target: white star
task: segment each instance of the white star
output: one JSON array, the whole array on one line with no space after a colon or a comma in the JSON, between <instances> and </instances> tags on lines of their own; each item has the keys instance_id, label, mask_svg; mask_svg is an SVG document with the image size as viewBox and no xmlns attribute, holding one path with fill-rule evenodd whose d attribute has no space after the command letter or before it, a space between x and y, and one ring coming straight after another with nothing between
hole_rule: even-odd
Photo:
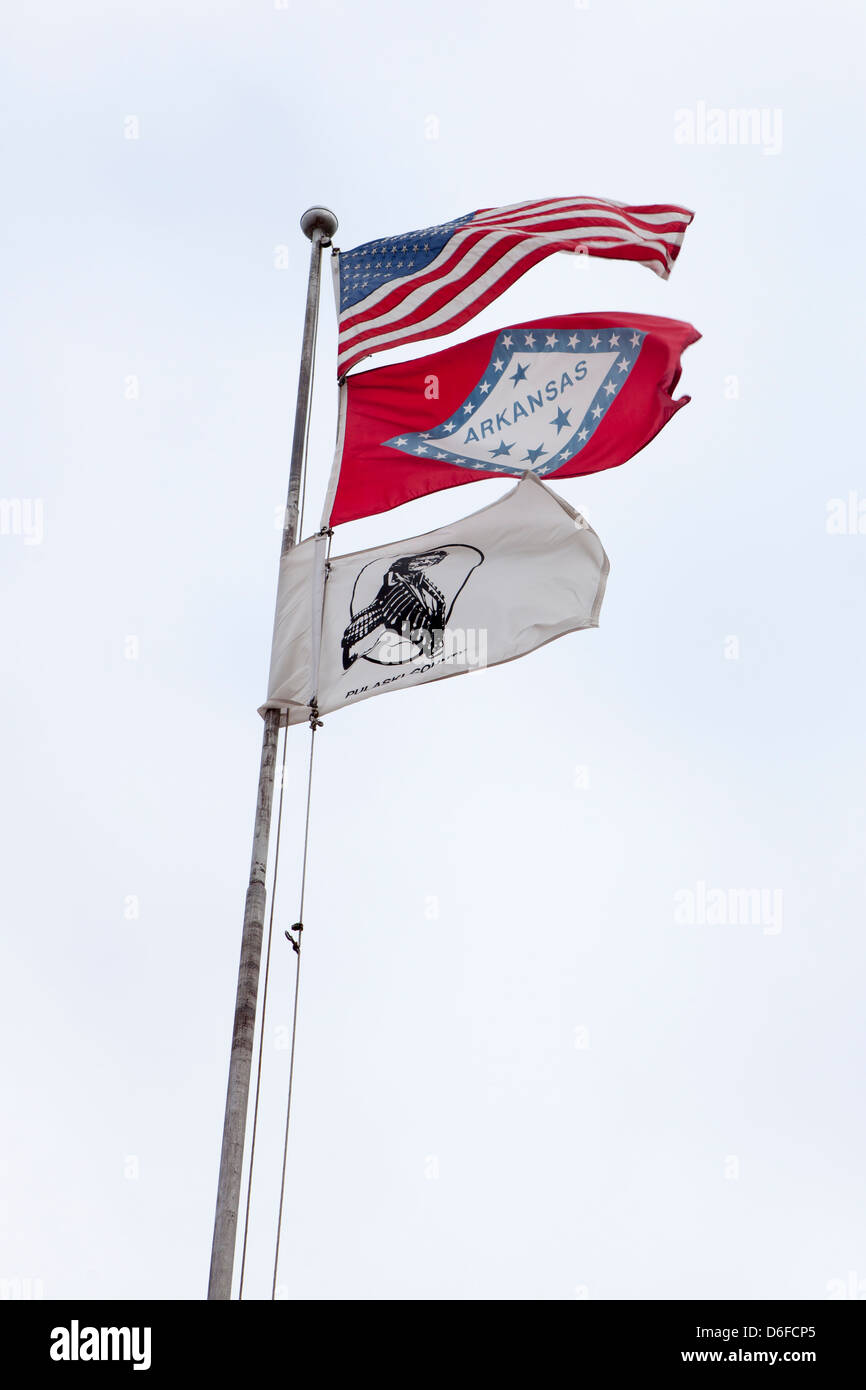
<instances>
[{"instance_id":1,"label":"white star","mask_svg":"<svg viewBox=\"0 0 866 1390\"><path fill-rule=\"evenodd\" d=\"M525 345L530 348L534 347L535 339L534 334L530 333L525 335Z\"/></svg>"},{"instance_id":2,"label":"white star","mask_svg":"<svg viewBox=\"0 0 866 1390\"><path fill-rule=\"evenodd\" d=\"M584 427L578 432L578 437L581 441L585 441L588 436L588 432Z\"/></svg>"},{"instance_id":3,"label":"white star","mask_svg":"<svg viewBox=\"0 0 866 1390\"><path fill-rule=\"evenodd\" d=\"M395 442L398 447L403 446L407 443L407 439L404 437L399 437Z\"/></svg>"},{"instance_id":4,"label":"white star","mask_svg":"<svg viewBox=\"0 0 866 1390\"><path fill-rule=\"evenodd\" d=\"M427 452L427 446L418 446L415 450L416 454L423 454Z\"/></svg>"},{"instance_id":5,"label":"white star","mask_svg":"<svg viewBox=\"0 0 866 1390\"><path fill-rule=\"evenodd\" d=\"M430 438L430 432L422 432L421 434L421 438L427 440Z\"/></svg>"},{"instance_id":6,"label":"white star","mask_svg":"<svg viewBox=\"0 0 866 1390\"><path fill-rule=\"evenodd\" d=\"M631 345L633 348L638 346L640 342L639 334L635 331L632 336L630 340Z\"/></svg>"},{"instance_id":7,"label":"white star","mask_svg":"<svg viewBox=\"0 0 866 1390\"><path fill-rule=\"evenodd\" d=\"M628 370L629 364L627 359L622 358L618 364L618 368L619 372L624 372Z\"/></svg>"},{"instance_id":8,"label":"white star","mask_svg":"<svg viewBox=\"0 0 866 1390\"><path fill-rule=\"evenodd\" d=\"M559 457L563 460L569 459L571 453L567 450L561 453Z\"/></svg>"},{"instance_id":9,"label":"white star","mask_svg":"<svg viewBox=\"0 0 866 1390\"><path fill-rule=\"evenodd\" d=\"M597 405L598 406L594 407L591 413L596 420L601 417L602 411L602 407Z\"/></svg>"},{"instance_id":10,"label":"white star","mask_svg":"<svg viewBox=\"0 0 866 1390\"><path fill-rule=\"evenodd\" d=\"M557 338L555 334L546 335L545 341L547 346L551 347L555 347L557 342Z\"/></svg>"},{"instance_id":11,"label":"white star","mask_svg":"<svg viewBox=\"0 0 866 1390\"><path fill-rule=\"evenodd\" d=\"M600 341L600 336L598 334L591 336L591 346L594 348L598 348Z\"/></svg>"},{"instance_id":12,"label":"white star","mask_svg":"<svg viewBox=\"0 0 866 1390\"><path fill-rule=\"evenodd\" d=\"M469 403L465 404L463 408L465 414L471 414L473 410L473 406L470 401Z\"/></svg>"},{"instance_id":13,"label":"white star","mask_svg":"<svg viewBox=\"0 0 866 1390\"><path fill-rule=\"evenodd\" d=\"M573 348L577 347L578 339L578 334L571 334L568 339L569 346Z\"/></svg>"},{"instance_id":14,"label":"white star","mask_svg":"<svg viewBox=\"0 0 866 1390\"><path fill-rule=\"evenodd\" d=\"M437 459L444 459L448 456L447 455L443 453L437 453L436 456Z\"/></svg>"},{"instance_id":15,"label":"white star","mask_svg":"<svg viewBox=\"0 0 866 1390\"><path fill-rule=\"evenodd\" d=\"M619 338L617 334L611 333L609 345L611 347L618 346L619 342Z\"/></svg>"},{"instance_id":16,"label":"white star","mask_svg":"<svg viewBox=\"0 0 866 1390\"><path fill-rule=\"evenodd\" d=\"M612 395L616 389L616 385L611 382L604 385L605 392L608 396Z\"/></svg>"},{"instance_id":17,"label":"white star","mask_svg":"<svg viewBox=\"0 0 866 1390\"><path fill-rule=\"evenodd\" d=\"M485 395L490 391L490 385L485 381L480 384L480 392Z\"/></svg>"},{"instance_id":18,"label":"white star","mask_svg":"<svg viewBox=\"0 0 866 1390\"><path fill-rule=\"evenodd\" d=\"M507 334L503 336L503 344L506 349L510 348L513 340L511 336Z\"/></svg>"},{"instance_id":19,"label":"white star","mask_svg":"<svg viewBox=\"0 0 866 1390\"><path fill-rule=\"evenodd\" d=\"M449 422L444 425L444 429L449 433L453 431L455 427L453 423Z\"/></svg>"},{"instance_id":20,"label":"white star","mask_svg":"<svg viewBox=\"0 0 866 1390\"><path fill-rule=\"evenodd\" d=\"M494 368L499 372L503 370L505 365L500 359L496 359L493 364Z\"/></svg>"}]
</instances>

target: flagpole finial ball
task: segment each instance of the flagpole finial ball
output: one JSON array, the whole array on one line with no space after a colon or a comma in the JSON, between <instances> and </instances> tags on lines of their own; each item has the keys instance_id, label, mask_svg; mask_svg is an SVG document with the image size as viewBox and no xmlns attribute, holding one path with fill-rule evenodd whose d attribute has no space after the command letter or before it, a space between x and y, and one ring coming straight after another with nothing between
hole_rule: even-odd
<instances>
[{"instance_id":1,"label":"flagpole finial ball","mask_svg":"<svg viewBox=\"0 0 866 1390\"><path fill-rule=\"evenodd\" d=\"M314 206L305 211L300 220L301 229L308 238L312 239L314 233L317 229L321 231L323 241L327 242L332 238L338 227L338 219L330 209L319 206Z\"/></svg>"}]
</instances>

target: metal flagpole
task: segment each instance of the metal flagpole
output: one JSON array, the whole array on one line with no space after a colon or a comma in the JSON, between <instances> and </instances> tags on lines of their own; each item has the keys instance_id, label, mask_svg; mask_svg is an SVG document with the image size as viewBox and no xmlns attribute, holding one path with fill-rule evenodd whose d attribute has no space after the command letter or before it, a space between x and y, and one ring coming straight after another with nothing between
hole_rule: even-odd
<instances>
[{"instance_id":1,"label":"metal flagpole","mask_svg":"<svg viewBox=\"0 0 866 1390\"><path fill-rule=\"evenodd\" d=\"M257 996L266 902L266 871L278 735L281 722L280 710L267 709L265 715L250 873L245 905L215 1217L208 1292L208 1300L230 1300L231 1292L257 1004ZM321 273L321 249L329 244L338 224L331 210L314 206L301 217L301 228L312 244L289 480L281 554L285 554L297 541L301 477L305 450Z\"/></svg>"}]
</instances>

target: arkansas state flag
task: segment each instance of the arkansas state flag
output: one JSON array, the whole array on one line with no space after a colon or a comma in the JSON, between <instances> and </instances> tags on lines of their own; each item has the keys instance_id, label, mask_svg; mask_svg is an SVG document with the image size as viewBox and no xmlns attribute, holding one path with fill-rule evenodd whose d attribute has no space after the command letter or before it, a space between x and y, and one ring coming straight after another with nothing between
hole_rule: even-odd
<instances>
[{"instance_id":1,"label":"arkansas state flag","mask_svg":"<svg viewBox=\"0 0 866 1390\"><path fill-rule=\"evenodd\" d=\"M349 376L341 385L337 449L322 522L331 526L385 511L421 496L489 476L521 476L528 470L542 478L571 477L619 466L644 447L691 397L672 398L681 373L680 354L701 336L689 323L621 312L551 318L509 327L426 357Z\"/></svg>"}]
</instances>

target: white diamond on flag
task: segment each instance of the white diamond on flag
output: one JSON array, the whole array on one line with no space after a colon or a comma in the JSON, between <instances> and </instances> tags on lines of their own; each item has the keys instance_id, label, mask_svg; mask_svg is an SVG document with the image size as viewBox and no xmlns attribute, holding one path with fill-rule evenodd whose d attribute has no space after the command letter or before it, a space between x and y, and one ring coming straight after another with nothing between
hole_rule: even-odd
<instances>
[{"instance_id":1,"label":"white diamond on flag","mask_svg":"<svg viewBox=\"0 0 866 1390\"><path fill-rule=\"evenodd\" d=\"M627 326L585 347L567 346L552 333L542 330L528 342L527 335L498 334L490 359L472 391L449 417L422 438L435 443L448 463L499 473L521 474L529 470L541 476L554 472L585 446L626 384L640 351L644 335ZM382 443L410 456L417 456L422 436L406 431ZM624 354L618 345L626 333L635 341Z\"/></svg>"}]
</instances>

